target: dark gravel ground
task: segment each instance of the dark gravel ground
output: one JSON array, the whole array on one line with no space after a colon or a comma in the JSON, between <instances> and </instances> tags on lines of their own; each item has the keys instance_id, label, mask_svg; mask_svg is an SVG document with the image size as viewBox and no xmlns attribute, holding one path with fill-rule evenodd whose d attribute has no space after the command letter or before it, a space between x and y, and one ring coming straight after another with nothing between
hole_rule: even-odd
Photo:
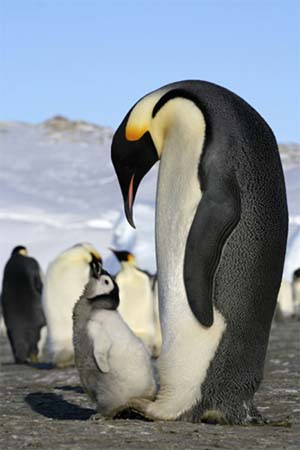
<instances>
[{"instance_id":1,"label":"dark gravel ground","mask_svg":"<svg viewBox=\"0 0 300 450\"><path fill-rule=\"evenodd\" d=\"M61 449L82 450L103 449L107 450L132 449L198 449L204 450L219 449L269 449L276 450L300 448L300 413L299 390L300 342L300 322L288 321L274 326L272 330L265 371L265 380L256 397L256 401L262 413L270 419L278 422L283 421L282 426L267 425L261 426L226 426L169 422L148 422L133 420L121 420L98 422L88 420L95 411L80 387L76 369L54 369L46 365L38 367L13 364L7 338L1 337L1 391L0 448L4 450L17 449Z\"/></svg>"}]
</instances>

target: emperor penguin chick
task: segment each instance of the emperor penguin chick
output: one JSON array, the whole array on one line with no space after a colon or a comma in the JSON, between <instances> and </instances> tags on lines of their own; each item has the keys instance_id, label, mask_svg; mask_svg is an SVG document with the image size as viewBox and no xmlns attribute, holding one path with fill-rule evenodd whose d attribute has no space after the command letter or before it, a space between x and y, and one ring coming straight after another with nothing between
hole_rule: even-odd
<instances>
[{"instance_id":1,"label":"emperor penguin chick","mask_svg":"<svg viewBox=\"0 0 300 450\"><path fill-rule=\"evenodd\" d=\"M103 270L99 278L92 277L87 285L84 293L74 307L73 318L73 338L75 354L75 362L83 388L89 396L97 405L98 414L107 417L113 417L116 413L125 408L130 399L138 397L153 399L156 393L156 384L150 355L141 340L137 338L124 321L117 310L119 303L119 294L117 285L107 272Z\"/></svg>"},{"instance_id":2,"label":"emperor penguin chick","mask_svg":"<svg viewBox=\"0 0 300 450\"><path fill-rule=\"evenodd\" d=\"M154 276L143 270L137 267L135 256L131 253L127 251L119 251L111 249L121 265L121 269L117 274L115 278L119 288L120 294L120 302L119 311L123 318L135 334L142 340L149 351L154 357L159 356L162 342L160 324L159 320L156 315L157 309L155 305L156 298L153 287L154 283Z\"/></svg>"},{"instance_id":3,"label":"emperor penguin chick","mask_svg":"<svg viewBox=\"0 0 300 450\"><path fill-rule=\"evenodd\" d=\"M57 256L53 262L48 266L43 294L43 303L46 315L48 327L48 349L53 363L58 367L64 367L74 363L74 352L72 338L72 316L73 308L77 300L83 293L84 289L90 278L91 273L100 274L102 267L102 261L100 256L96 249L89 243L80 243L66 250Z\"/></svg>"}]
</instances>

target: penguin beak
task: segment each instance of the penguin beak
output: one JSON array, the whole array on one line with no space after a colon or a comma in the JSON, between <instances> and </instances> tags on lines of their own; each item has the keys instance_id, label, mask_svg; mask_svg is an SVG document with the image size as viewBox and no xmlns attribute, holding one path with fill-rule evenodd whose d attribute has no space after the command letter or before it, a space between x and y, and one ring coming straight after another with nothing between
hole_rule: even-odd
<instances>
[{"instance_id":1,"label":"penguin beak","mask_svg":"<svg viewBox=\"0 0 300 450\"><path fill-rule=\"evenodd\" d=\"M124 205L125 213L127 220L132 227L135 228L135 225L133 219L133 205L135 197L137 190L137 186L134 190L134 184L135 174L134 172L130 178L127 195L126 200L125 199L125 197L123 197L125 201L124 201Z\"/></svg>"},{"instance_id":2,"label":"penguin beak","mask_svg":"<svg viewBox=\"0 0 300 450\"><path fill-rule=\"evenodd\" d=\"M102 263L100 260L94 259L93 259L90 264L91 269L91 273L94 278L99 279L102 273Z\"/></svg>"},{"instance_id":3,"label":"penguin beak","mask_svg":"<svg viewBox=\"0 0 300 450\"><path fill-rule=\"evenodd\" d=\"M109 246L109 250L115 255L118 260L119 260L118 253L118 251L110 247Z\"/></svg>"},{"instance_id":4,"label":"penguin beak","mask_svg":"<svg viewBox=\"0 0 300 450\"><path fill-rule=\"evenodd\" d=\"M133 206L138 187L141 181L146 174L152 167L158 159L158 156L150 134L148 131L137 141L127 141L125 135L125 126L123 122L115 133L112 144L112 160L118 179L122 193L126 218L131 226L135 228L133 217Z\"/></svg>"}]
</instances>

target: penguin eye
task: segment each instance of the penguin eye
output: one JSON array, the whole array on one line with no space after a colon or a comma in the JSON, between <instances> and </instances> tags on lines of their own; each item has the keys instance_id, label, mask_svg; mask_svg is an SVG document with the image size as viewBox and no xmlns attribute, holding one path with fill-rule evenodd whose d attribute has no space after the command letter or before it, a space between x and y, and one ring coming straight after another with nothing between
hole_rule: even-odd
<instances>
[{"instance_id":1,"label":"penguin eye","mask_svg":"<svg viewBox=\"0 0 300 450\"><path fill-rule=\"evenodd\" d=\"M109 285L109 282L106 278L104 282L106 285Z\"/></svg>"}]
</instances>

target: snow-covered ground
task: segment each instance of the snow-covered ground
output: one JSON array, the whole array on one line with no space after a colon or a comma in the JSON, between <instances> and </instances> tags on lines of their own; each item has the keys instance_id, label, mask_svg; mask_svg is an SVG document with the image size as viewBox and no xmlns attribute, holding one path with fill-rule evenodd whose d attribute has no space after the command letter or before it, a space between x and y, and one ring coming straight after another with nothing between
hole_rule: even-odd
<instances>
[{"instance_id":1,"label":"snow-covered ground","mask_svg":"<svg viewBox=\"0 0 300 450\"><path fill-rule=\"evenodd\" d=\"M62 118L55 118L38 125L32 125L14 122L0 124L0 283L2 278L3 267L15 245L26 245L30 254L39 261L44 271L49 263L58 253L77 242L86 241L93 243L103 256L106 268L114 273L118 268L118 264L108 247L130 250L135 253L140 266L153 272L155 271L154 228L154 211L157 168L153 169L145 178L139 190L134 211L134 215L137 231L133 230L126 222L123 212L123 204L117 180L110 159L110 146L113 130L82 122L72 122ZM290 220L290 231L284 277L290 279L293 270L300 266L300 146L283 146L282 153L287 186Z\"/></svg>"}]
</instances>

